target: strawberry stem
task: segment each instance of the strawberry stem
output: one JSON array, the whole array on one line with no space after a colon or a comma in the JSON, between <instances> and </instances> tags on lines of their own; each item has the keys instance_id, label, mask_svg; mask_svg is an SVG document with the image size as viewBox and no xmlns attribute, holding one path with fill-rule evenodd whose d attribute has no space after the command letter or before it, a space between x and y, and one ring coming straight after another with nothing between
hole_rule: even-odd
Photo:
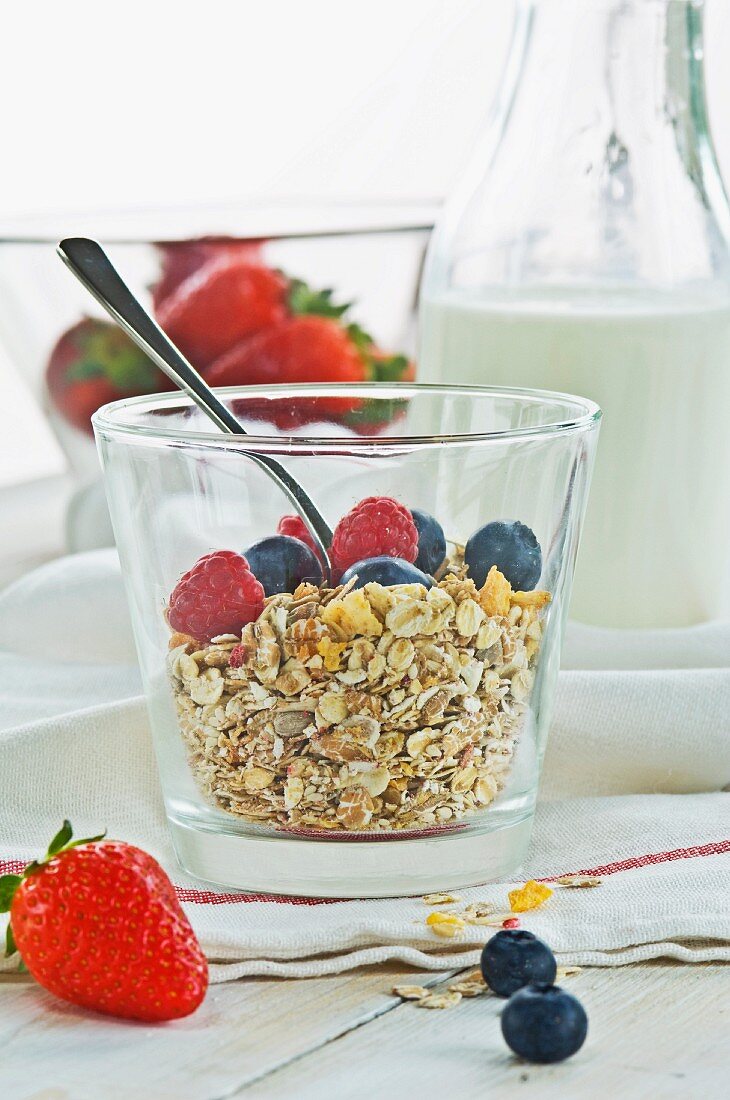
<instances>
[{"instance_id":1,"label":"strawberry stem","mask_svg":"<svg viewBox=\"0 0 730 1100\"><path fill-rule=\"evenodd\" d=\"M351 302L339 304L332 301L333 289L327 288L320 290L314 290L304 280L293 278L290 282L288 301L291 312L296 315L314 315L336 319L341 318L351 306Z\"/></svg>"},{"instance_id":2,"label":"strawberry stem","mask_svg":"<svg viewBox=\"0 0 730 1100\"><path fill-rule=\"evenodd\" d=\"M76 847L100 841L106 836L105 832L93 837L74 840L72 826L68 820L64 820L62 827L52 839L45 855L41 859L31 861L26 867L21 875L11 873L0 876L0 913L10 912L14 896L24 880L40 870L52 859L59 855ZM8 924L6 935L6 956L12 955L17 950L11 925Z\"/></svg>"}]
</instances>

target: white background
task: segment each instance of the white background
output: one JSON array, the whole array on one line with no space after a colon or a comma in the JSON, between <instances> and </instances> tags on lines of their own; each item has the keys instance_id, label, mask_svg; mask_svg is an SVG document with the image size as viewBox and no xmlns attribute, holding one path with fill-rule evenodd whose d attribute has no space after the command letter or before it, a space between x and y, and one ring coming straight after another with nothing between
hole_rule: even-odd
<instances>
[{"instance_id":1,"label":"white background","mask_svg":"<svg viewBox=\"0 0 730 1100\"><path fill-rule=\"evenodd\" d=\"M3 160L0 181L0 215L72 208L78 210L230 199L262 194L439 197L449 188L494 93L508 40L514 3L510 0L332 0L126 0L125 4L84 0L37 0L4 5L0 90ZM721 163L730 179L730 0L707 0L706 40L710 106ZM584 0L575 0L577 19Z\"/></svg>"}]
</instances>

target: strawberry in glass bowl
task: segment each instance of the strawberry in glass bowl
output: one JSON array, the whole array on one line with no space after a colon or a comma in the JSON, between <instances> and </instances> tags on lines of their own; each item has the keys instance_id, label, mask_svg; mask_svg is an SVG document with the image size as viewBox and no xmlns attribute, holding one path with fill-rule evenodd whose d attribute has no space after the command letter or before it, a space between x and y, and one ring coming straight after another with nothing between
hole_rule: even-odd
<instances>
[{"instance_id":1,"label":"strawberry in glass bowl","mask_svg":"<svg viewBox=\"0 0 730 1100\"><path fill-rule=\"evenodd\" d=\"M22 386L27 385L57 438L76 484L98 483L98 461L90 430L90 415L107 401L170 389L167 379L101 312L95 313L83 288L70 279L54 250L60 237L80 235L98 238L158 321L213 386L334 381L346 383L406 381L414 376L413 340L418 279L435 212L432 205L327 203L289 203L39 218L0 227L0 340ZM317 415L361 435L381 435L404 410L398 399L383 420L384 405L361 399L317 404ZM276 402L276 426L294 432L312 423L305 401L289 414ZM274 415L273 405L264 402L261 415Z\"/></svg>"}]
</instances>

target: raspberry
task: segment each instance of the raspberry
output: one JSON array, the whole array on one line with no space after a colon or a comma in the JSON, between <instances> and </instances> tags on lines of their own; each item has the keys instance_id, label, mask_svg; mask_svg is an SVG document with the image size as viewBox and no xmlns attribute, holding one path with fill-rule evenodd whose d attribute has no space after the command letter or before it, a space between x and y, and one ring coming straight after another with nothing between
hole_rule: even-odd
<instances>
[{"instance_id":1,"label":"raspberry","mask_svg":"<svg viewBox=\"0 0 730 1100\"><path fill-rule=\"evenodd\" d=\"M237 668L242 666L246 658L246 650L244 646L236 644L230 652L228 660L229 667Z\"/></svg>"},{"instance_id":2,"label":"raspberry","mask_svg":"<svg viewBox=\"0 0 730 1100\"><path fill-rule=\"evenodd\" d=\"M277 526L277 533L283 535L296 538L303 542L308 546L319 556L319 550L314 541L309 531L301 518L297 515L285 515L281 517Z\"/></svg>"},{"instance_id":3,"label":"raspberry","mask_svg":"<svg viewBox=\"0 0 730 1100\"><path fill-rule=\"evenodd\" d=\"M355 562L381 556L396 557L413 564L418 554L418 533L411 512L396 500L388 497L368 497L357 504L340 520L335 529L330 554L333 566L340 573Z\"/></svg>"},{"instance_id":4,"label":"raspberry","mask_svg":"<svg viewBox=\"0 0 730 1100\"><path fill-rule=\"evenodd\" d=\"M251 571L245 557L232 551L222 550L205 555L178 582L169 600L168 619L172 629L192 636L201 643L222 634L239 634L245 624L257 619L263 609L264 589Z\"/></svg>"}]
</instances>

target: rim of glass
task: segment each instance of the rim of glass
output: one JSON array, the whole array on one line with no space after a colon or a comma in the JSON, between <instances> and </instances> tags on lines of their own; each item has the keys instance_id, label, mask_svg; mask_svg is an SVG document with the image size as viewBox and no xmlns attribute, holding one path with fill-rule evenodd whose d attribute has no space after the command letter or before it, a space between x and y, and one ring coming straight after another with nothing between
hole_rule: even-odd
<instances>
[{"instance_id":1,"label":"rim of glass","mask_svg":"<svg viewBox=\"0 0 730 1100\"><path fill-rule=\"evenodd\" d=\"M173 206L136 206L125 209L52 211L42 214L13 216L0 221L0 245L55 245L60 238L76 235L92 236L108 244L142 245L175 243L199 240L262 239L270 240L350 236L432 231L441 204L434 199L389 199L376 196L371 199L343 196L333 200L315 196L299 199L284 195L273 199L263 198L207 204L196 203Z\"/></svg>"},{"instance_id":2,"label":"rim of glass","mask_svg":"<svg viewBox=\"0 0 730 1100\"><path fill-rule=\"evenodd\" d=\"M324 450L342 450L343 446L367 450L394 447L486 442L500 440L547 437L560 433L586 430L598 424L602 416L600 407L589 399L556 391L526 388L466 386L408 383L312 384L219 387L214 391L223 398L333 397L349 396L371 398L376 394L384 400L402 399L423 394L513 400L521 404L538 403L564 404L567 416L550 423L489 431L424 435L333 436L299 435L283 433L233 435L218 431L204 432L123 422L119 416L131 408L152 411L171 406L194 407L193 399L179 391L132 397L108 403L94 413L91 419L95 432L108 436L137 438L153 442L199 445L230 448L232 444L248 450L285 446L308 447ZM578 415L567 415L570 405Z\"/></svg>"}]
</instances>

